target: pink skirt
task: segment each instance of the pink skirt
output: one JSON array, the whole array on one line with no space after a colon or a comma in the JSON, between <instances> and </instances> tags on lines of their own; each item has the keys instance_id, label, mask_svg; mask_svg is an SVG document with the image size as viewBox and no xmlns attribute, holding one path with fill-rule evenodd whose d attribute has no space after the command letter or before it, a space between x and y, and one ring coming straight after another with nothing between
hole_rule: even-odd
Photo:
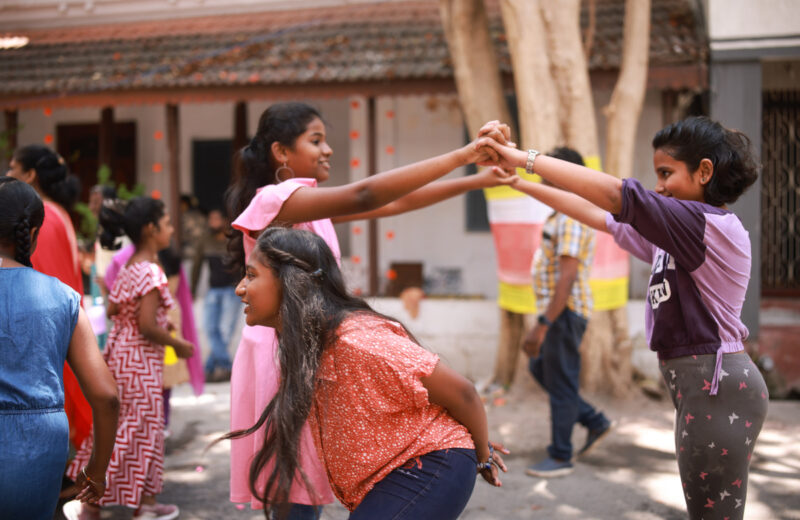
<instances>
[{"instance_id":1,"label":"pink skirt","mask_svg":"<svg viewBox=\"0 0 800 520\"><path fill-rule=\"evenodd\" d=\"M277 358L277 340L274 329L260 326L245 326L233 363L231 382L231 431L249 428L254 424L277 391L280 373ZM304 424L300 441L300 464L313 487L313 495L306 489L298 475L289 497L292 503L311 505L320 505L332 503L334 499L323 463L319 459L308 424ZM260 509L264 505L250 493L248 481L250 464L262 445L264 434L263 428L253 435L231 441L231 462L230 501L238 503L251 503L251 508ZM268 465L262 473L256 488L262 488L272 467Z\"/></svg>"}]
</instances>

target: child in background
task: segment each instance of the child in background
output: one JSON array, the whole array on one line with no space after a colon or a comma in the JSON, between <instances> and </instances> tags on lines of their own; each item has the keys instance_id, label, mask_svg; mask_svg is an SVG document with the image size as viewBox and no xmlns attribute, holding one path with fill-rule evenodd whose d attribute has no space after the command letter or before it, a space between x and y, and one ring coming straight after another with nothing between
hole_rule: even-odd
<instances>
[{"instance_id":1,"label":"child in background","mask_svg":"<svg viewBox=\"0 0 800 520\"><path fill-rule=\"evenodd\" d=\"M483 404L471 382L439 362L439 357L422 348L402 324L371 309L365 301L347 294L335 256L322 237L308 231L270 227L261 234L246 266L246 275L236 289L245 304L246 324L272 327L277 331L280 380L278 391L253 427L227 435L227 439L250 435L266 425L265 441L256 456L249 486L269 508L288 513L289 493L299 467L298 450L303 426L308 419L317 451L326 468L330 485L339 500L351 511L350 519L457 519L470 498L478 471L492 485L499 486L498 468L506 470L498 451L507 452L501 445L490 443ZM272 458L278 460L267 475L265 487L259 487L259 473ZM301 474L307 488L313 485Z\"/></svg>"},{"instance_id":2,"label":"child in background","mask_svg":"<svg viewBox=\"0 0 800 520\"><path fill-rule=\"evenodd\" d=\"M500 154L500 168L523 167L567 191L519 180L515 188L598 230L611 233L619 245L652 266L645 321L649 347L658 353L662 375L671 393L676 412L675 441L679 469L690 518L743 518L750 458L767 413L768 397L764 379L743 348L748 332L740 318L751 269L750 239L739 218L727 208L757 179L757 167L752 158L747 137L705 117L693 117L664 127L653 139L656 191L645 190L636 179L618 179L568 162L504 146L489 138L484 143ZM493 131L492 123L481 131Z\"/></svg>"},{"instance_id":3,"label":"child in background","mask_svg":"<svg viewBox=\"0 0 800 520\"><path fill-rule=\"evenodd\" d=\"M31 269L30 255L34 252L45 212L42 201L31 186L9 177L0 177L0 288L0 342L0 477L0 513L4 518L51 519L56 508L69 449L69 428L65 412L62 368L66 361L72 369L91 407L97 444L76 473L76 484L66 494L78 494L78 500L96 502L104 493L106 469L113 449L119 406L116 385L100 353L87 316L80 306L80 296L64 283Z\"/></svg>"},{"instance_id":4,"label":"child in background","mask_svg":"<svg viewBox=\"0 0 800 520\"><path fill-rule=\"evenodd\" d=\"M121 212L106 206L101 210L100 221L102 227L101 242L107 248L124 232L135 245L135 253L119 272L110 291L108 313L114 322L105 352L106 361L117 381L122 407L115 449L111 460L106 492L98 503L102 505L116 504L136 508L133 518L164 520L176 518L179 513L177 506L156 503L156 496L163 488L164 432L164 414L162 388L164 345L171 344L179 357L190 357L195 349L191 342L170 335L166 311L173 306L166 278L158 263L158 252L169 245L173 229L162 202L144 197L131 200ZM99 507L73 502L64 505L64 514L69 520L99 518ZM68 470L68 475L75 477L88 456L93 441L89 438L82 446Z\"/></svg>"}]
</instances>

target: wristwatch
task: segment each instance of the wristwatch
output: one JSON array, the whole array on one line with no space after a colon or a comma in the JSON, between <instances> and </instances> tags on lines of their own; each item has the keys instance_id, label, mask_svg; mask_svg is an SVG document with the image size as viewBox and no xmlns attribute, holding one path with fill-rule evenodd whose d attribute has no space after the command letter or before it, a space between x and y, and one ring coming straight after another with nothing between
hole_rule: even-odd
<instances>
[{"instance_id":1,"label":"wristwatch","mask_svg":"<svg viewBox=\"0 0 800 520\"><path fill-rule=\"evenodd\" d=\"M552 326L552 322L543 314L540 314L537 319L537 322L542 325L549 327Z\"/></svg>"}]
</instances>

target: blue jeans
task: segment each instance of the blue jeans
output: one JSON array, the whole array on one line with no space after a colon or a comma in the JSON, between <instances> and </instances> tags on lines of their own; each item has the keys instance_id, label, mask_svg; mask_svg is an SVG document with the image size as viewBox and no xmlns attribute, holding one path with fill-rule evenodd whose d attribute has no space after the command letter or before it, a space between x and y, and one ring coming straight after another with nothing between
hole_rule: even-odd
<instances>
[{"instance_id":1,"label":"blue jeans","mask_svg":"<svg viewBox=\"0 0 800 520\"><path fill-rule=\"evenodd\" d=\"M228 343L235 333L241 307L241 300L235 293L235 286L210 288L205 296L204 311L204 322L205 332L210 345L210 353L204 368L207 373L213 372L215 368L230 370L232 365L227 349Z\"/></svg>"},{"instance_id":2,"label":"blue jeans","mask_svg":"<svg viewBox=\"0 0 800 520\"><path fill-rule=\"evenodd\" d=\"M599 429L607 425L608 421L602 413L597 411L579 395L580 356L579 348L587 325L587 320L569 309L565 309L548 329L538 357L530 359L529 368L532 375L547 392L549 396L551 416L551 443L547 449L550 457L562 460L571 460L573 450L571 439L574 424L579 423L591 430Z\"/></svg>"},{"instance_id":3,"label":"blue jeans","mask_svg":"<svg viewBox=\"0 0 800 520\"><path fill-rule=\"evenodd\" d=\"M320 518L322 510L322 506L316 506L300 504L292 504L289 514L285 517L285 520L317 520ZM272 520L278 520L278 514L274 510L271 516Z\"/></svg>"},{"instance_id":4,"label":"blue jeans","mask_svg":"<svg viewBox=\"0 0 800 520\"><path fill-rule=\"evenodd\" d=\"M465 507L473 491L477 473L476 468L477 458L474 450L470 449L450 448L452 449L434 451L417 458L394 470L375 485L349 517L350 520L370 520L374 519L389 520L453 520L457 519Z\"/></svg>"}]
</instances>

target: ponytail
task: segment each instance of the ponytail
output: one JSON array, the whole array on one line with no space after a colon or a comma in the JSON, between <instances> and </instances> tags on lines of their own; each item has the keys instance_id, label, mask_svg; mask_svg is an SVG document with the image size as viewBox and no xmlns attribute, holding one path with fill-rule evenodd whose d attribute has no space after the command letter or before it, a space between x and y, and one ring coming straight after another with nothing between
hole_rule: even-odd
<instances>
[{"instance_id":1,"label":"ponytail","mask_svg":"<svg viewBox=\"0 0 800 520\"><path fill-rule=\"evenodd\" d=\"M77 176L70 174L67 166L63 158L49 148L41 145L28 145L17 150L14 154L14 160L19 163L24 171L33 169L36 173L37 184L42 193L69 211L80 196L80 181Z\"/></svg>"},{"instance_id":2,"label":"ponytail","mask_svg":"<svg viewBox=\"0 0 800 520\"><path fill-rule=\"evenodd\" d=\"M234 164L231 184L225 195L226 207L231 220L236 219L248 206L259 188L276 182L275 172L278 166L272 156L271 145L276 142L292 149L298 137L306 131L308 125L315 119L322 119L321 113L310 105L298 102L272 104L260 117L256 134L248 145L238 151L234 157ZM229 254L229 267L243 272L245 262L242 233L234 228L229 236L228 246Z\"/></svg>"},{"instance_id":3,"label":"ponytail","mask_svg":"<svg viewBox=\"0 0 800 520\"><path fill-rule=\"evenodd\" d=\"M162 201L147 197L137 197L126 203L120 202L115 205L111 204L104 204L99 215L99 222L101 229L99 236L101 245L107 249L119 249L117 239L123 235L127 235L136 246L140 244L143 228L150 223L158 225L159 221L165 214L165 207Z\"/></svg>"}]
</instances>

